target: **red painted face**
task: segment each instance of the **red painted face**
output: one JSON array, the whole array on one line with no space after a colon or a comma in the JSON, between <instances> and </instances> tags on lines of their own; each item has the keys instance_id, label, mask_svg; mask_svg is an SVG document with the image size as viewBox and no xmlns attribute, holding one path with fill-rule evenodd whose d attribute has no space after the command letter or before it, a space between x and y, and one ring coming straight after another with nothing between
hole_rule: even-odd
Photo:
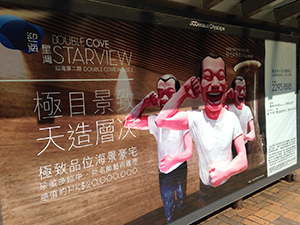
<instances>
[{"instance_id":1,"label":"red painted face","mask_svg":"<svg viewBox=\"0 0 300 225\"><path fill-rule=\"evenodd\" d=\"M202 77L201 85L202 91L202 96L205 106L208 111L215 112L221 110L225 102L224 95L227 89L227 80L225 74L225 63L221 57L215 59L208 56L203 60L202 65L203 70Z\"/></svg>"},{"instance_id":2,"label":"red painted face","mask_svg":"<svg viewBox=\"0 0 300 225\"><path fill-rule=\"evenodd\" d=\"M235 88L234 92L235 90L235 95L234 99L236 104L238 105L242 105L240 104L244 103L246 95L246 85L245 80L241 81L240 80L236 80L235 82L236 84Z\"/></svg>"},{"instance_id":3,"label":"red painted face","mask_svg":"<svg viewBox=\"0 0 300 225\"><path fill-rule=\"evenodd\" d=\"M170 99L176 91L175 86L175 81L174 79L170 79L166 81L160 80L158 81L157 86L158 102L158 104L159 106L161 110L164 106Z\"/></svg>"}]
</instances>

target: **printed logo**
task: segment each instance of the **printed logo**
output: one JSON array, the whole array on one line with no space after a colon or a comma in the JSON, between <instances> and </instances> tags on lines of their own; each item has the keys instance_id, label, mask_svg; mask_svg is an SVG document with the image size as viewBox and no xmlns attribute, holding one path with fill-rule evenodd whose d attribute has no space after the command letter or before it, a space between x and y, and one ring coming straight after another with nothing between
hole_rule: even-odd
<instances>
[{"instance_id":1,"label":"printed logo","mask_svg":"<svg viewBox=\"0 0 300 225\"><path fill-rule=\"evenodd\" d=\"M38 25L34 25L29 23L23 19L16 16L10 15L2 15L0 18L0 41L2 45L9 49L19 50L28 54L33 54L38 52L41 47L41 40L44 35L44 31Z\"/></svg>"}]
</instances>

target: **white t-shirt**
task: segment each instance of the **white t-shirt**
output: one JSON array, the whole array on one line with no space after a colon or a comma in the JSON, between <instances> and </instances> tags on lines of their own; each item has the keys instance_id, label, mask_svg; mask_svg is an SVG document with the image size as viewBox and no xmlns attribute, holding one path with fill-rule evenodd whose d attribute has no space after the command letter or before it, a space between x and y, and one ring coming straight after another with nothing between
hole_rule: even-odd
<instances>
[{"instance_id":1,"label":"white t-shirt","mask_svg":"<svg viewBox=\"0 0 300 225\"><path fill-rule=\"evenodd\" d=\"M234 104L230 104L229 107L229 111L233 112L237 117L240 123L242 130L245 136L248 132L248 124L253 118L250 108L244 104L241 110L237 109L235 105ZM247 141L244 142L247 143Z\"/></svg>"},{"instance_id":2,"label":"white t-shirt","mask_svg":"<svg viewBox=\"0 0 300 225\"><path fill-rule=\"evenodd\" d=\"M162 128L158 128L155 122L157 115L152 115L148 116L148 125L150 133L154 135L156 139L157 145L158 158L159 162L158 166L160 171L162 172L160 168L160 162L166 155L173 156L177 155L185 151L184 140L184 136L188 130L180 131L182 130L171 130ZM176 164L169 169L166 173L167 174L174 170L184 162L182 162Z\"/></svg>"},{"instance_id":3,"label":"white t-shirt","mask_svg":"<svg viewBox=\"0 0 300 225\"><path fill-rule=\"evenodd\" d=\"M225 168L232 160L232 141L237 137L242 134L242 131L238 120L234 113L224 110L224 114L220 119L214 120L207 117L204 110L200 111L189 110L188 113L189 130L190 134L194 141L198 152L199 164L199 172L200 178L205 185L212 185L208 170L213 163L222 164ZM225 183L226 181L225 179L221 184Z\"/></svg>"}]
</instances>

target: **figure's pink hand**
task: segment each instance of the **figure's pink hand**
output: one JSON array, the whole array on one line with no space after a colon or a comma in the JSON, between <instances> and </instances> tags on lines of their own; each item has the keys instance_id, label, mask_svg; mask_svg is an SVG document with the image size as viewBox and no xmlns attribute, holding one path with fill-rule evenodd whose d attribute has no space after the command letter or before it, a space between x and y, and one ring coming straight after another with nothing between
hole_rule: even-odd
<instances>
[{"instance_id":1,"label":"figure's pink hand","mask_svg":"<svg viewBox=\"0 0 300 225\"><path fill-rule=\"evenodd\" d=\"M225 99L229 98L232 99L234 98L235 92L231 87L226 93L226 98Z\"/></svg>"},{"instance_id":2,"label":"figure's pink hand","mask_svg":"<svg viewBox=\"0 0 300 225\"><path fill-rule=\"evenodd\" d=\"M212 165L209 169L208 171L210 175L212 185L215 187L219 186L222 182L223 180L227 179L227 175L225 170L221 169L221 167L217 167L214 165Z\"/></svg>"},{"instance_id":3,"label":"figure's pink hand","mask_svg":"<svg viewBox=\"0 0 300 225\"><path fill-rule=\"evenodd\" d=\"M168 155L164 157L161 161L160 168L163 173L165 173L176 163L172 162L172 160L173 158L170 156Z\"/></svg>"},{"instance_id":4,"label":"figure's pink hand","mask_svg":"<svg viewBox=\"0 0 300 225\"><path fill-rule=\"evenodd\" d=\"M249 139L247 137L243 132L242 136L244 141L247 141Z\"/></svg>"},{"instance_id":5,"label":"figure's pink hand","mask_svg":"<svg viewBox=\"0 0 300 225\"><path fill-rule=\"evenodd\" d=\"M215 169L214 167L209 167L211 168L207 171L210 173L216 170Z\"/></svg>"},{"instance_id":6,"label":"figure's pink hand","mask_svg":"<svg viewBox=\"0 0 300 225\"><path fill-rule=\"evenodd\" d=\"M198 97L201 92L201 90L200 79L195 77L196 76L194 76L189 79L188 79L184 85L185 90L187 95L189 96L187 97L193 98L193 99Z\"/></svg>"},{"instance_id":7,"label":"figure's pink hand","mask_svg":"<svg viewBox=\"0 0 300 225\"><path fill-rule=\"evenodd\" d=\"M145 101L148 106L154 107L158 105L158 97L157 93L156 93L153 91L152 91L145 97Z\"/></svg>"}]
</instances>

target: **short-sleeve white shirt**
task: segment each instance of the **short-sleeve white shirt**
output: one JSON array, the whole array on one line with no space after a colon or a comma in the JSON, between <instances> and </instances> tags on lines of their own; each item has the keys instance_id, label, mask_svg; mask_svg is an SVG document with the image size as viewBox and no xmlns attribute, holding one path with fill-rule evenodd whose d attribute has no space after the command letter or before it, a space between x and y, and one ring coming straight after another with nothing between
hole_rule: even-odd
<instances>
[{"instance_id":1,"label":"short-sleeve white shirt","mask_svg":"<svg viewBox=\"0 0 300 225\"><path fill-rule=\"evenodd\" d=\"M156 139L157 145L158 159L159 161L158 166L160 171L162 172L160 166L161 162L160 162L163 158L164 157L168 155L170 156L174 156L179 154L185 151L184 140L184 135L189 131L185 130L171 130L163 128L158 128L155 122L157 115L151 115L149 116L148 117L148 125L150 133L153 134ZM179 166L183 163L182 162L176 164L169 169L166 173L167 174L174 170Z\"/></svg>"},{"instance_id":2,"label":"short-sleeve white shirt","mask_svg":"<svg viewBox=\"0 0 300 225\"><path fill-rule=\"evenodd\" d=\"M245 136L248 132L248 124L253 118L250 108L244 104L241 110L238 109L234 104L230 104L229 107L229 111L233 112L237 117L240 123L242 130ZM247 141L244 142L247 143Z\"/></svg>"},{"instance_id":3,"label":"short-sleeve white shirt","mask_svg":"<svg viewBox=\"0 0 300 225\"><path fill-rule=\"evenodd\" d=\"M225 168L232 160L232 141L237 137L242 134L241 126L236 116L231 112L224 110L224 114L220 119L214 120L208 118L204 110L201 111L197 110L189 110L188 113L189 130L190 134L194 141L198 152L199 164L199 172L200 178L205 185L212 185L208 170L213 163L222 164ZM226 181L225 179L221 184L225 183Z\"/></svg>"}]
</instances>

